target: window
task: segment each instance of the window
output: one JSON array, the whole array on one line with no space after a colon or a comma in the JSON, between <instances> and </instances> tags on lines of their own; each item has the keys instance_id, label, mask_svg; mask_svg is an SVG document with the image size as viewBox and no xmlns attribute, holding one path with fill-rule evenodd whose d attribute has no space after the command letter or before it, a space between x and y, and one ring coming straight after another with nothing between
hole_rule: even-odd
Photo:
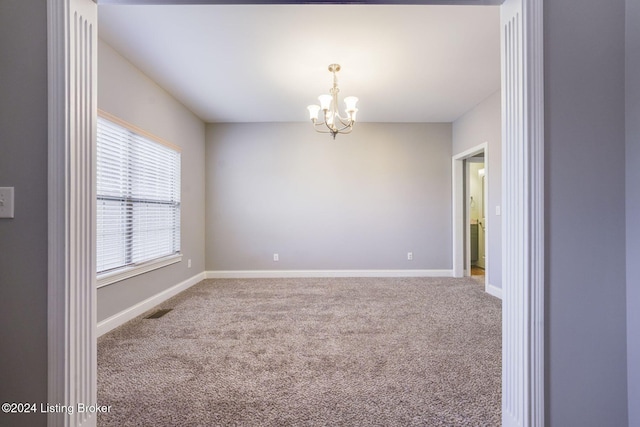
<instances>
[{"instance_id":1,"label":"window","mask_svg":"<svg viewBox=\"0 0 640 427\"><path fill-rule=\"evenodd\" d=\"M180 242L180 153L175 147L103 112L98 116L97 135L97 269L99 285L105 285L179 260Z\"/></svg>"}]
</instances>

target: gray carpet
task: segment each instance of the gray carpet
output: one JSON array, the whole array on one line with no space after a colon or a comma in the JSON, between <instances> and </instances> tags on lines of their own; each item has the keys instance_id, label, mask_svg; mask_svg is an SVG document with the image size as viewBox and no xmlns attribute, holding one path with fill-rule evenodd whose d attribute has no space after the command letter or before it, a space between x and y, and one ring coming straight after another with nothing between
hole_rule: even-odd
<instances>
[{"instance_id":1,"label":"gray carpet","mask_svg":"<svg viewBox=\"0 0 640 427\"><path fill-rule=\"evenodd\" d=\"M431 278L357 279L254 279L206 280L159 306L174 309L159 320L139 317L98 339L98 403L113 406L110 413L99 415L98 426L499 426L501 417L501 301L484 293L482 286L472 279Z\"/></svg>"}]
</instances>

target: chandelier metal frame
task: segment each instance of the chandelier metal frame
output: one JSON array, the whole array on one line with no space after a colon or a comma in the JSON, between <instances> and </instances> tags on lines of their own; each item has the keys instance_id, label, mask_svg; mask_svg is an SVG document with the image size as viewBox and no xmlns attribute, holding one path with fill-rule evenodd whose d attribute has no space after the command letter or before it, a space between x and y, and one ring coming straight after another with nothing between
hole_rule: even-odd
<instances>
[{"instance_id":1,"label":"chandelier metal frame","mask_svg":"<svg viewBox=\"0 0 640 427\"><path fill-rule=\"evenodd\" d=\"M331 134L334 140L338 133L343 134L351 133L356 120L356 114L358 110L355 106L358 100L356 96L349 96L344 99L346 106L346 116L340 115L338 108L338 96L339 92L337 74L342 67L338 64L329 64L328 69L333 75L333 85L328 94L318 96L321 105L309 105L307 108L315 130L320 133L327 133ZM321 121L318 120L318 114L321 110L323 114Z\"/></svg>"}]
</instances>

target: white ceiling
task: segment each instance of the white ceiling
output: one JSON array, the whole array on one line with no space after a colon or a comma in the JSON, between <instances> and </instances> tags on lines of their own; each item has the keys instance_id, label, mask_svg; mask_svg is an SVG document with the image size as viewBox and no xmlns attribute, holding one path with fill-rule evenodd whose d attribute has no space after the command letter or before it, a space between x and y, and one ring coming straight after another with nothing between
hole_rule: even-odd
<instances>
[{"instance_id":1,"label":"white ceiling","mask_svg":"<svg viewBox=\"0 0 640 427\"><path fill-rule=\"evenodd\" d=\"M326 66L337 61L343 68L338 74L341 99L349 95L358 96L358 120L362 122L451 122L500 88L499 6L337 5L239 5L137 6L99 5L99 36L206 122L275 122L308 120L306 106L317 102L317 96L328 91L333 79Z\"/></svg>"}]
</instances>

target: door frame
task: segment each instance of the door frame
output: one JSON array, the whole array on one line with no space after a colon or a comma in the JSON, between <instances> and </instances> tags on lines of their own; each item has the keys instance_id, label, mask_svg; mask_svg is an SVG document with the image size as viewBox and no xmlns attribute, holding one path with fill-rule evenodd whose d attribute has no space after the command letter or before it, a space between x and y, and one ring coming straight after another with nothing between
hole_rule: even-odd
<instances>
[{"instance_id":1,"label":"door frame","mask_svg":"<svg viewBox=\"0 0 640 427\"><path fill-rule=\"evenodd\" d=\"M545 422L544 329L544 95L543 40L543 0L505 0L500 7L501 20L503 188L502 195L502 241L503 325L502 426L543 427ZM77 7L83 15L97 15L97 4L92 0L47 0L48 54L49 161L48 326L48 401L62 405L71 405L96 395L95 355L95 332L96 306L95 278L87 274L95 262L95 249L91 250L95 236L94 208L91 200L77 196L86 193L90 186L84 178L93 176L95 166L76 161L77 150L92 147L95 137L90 133L76 134L78 122L90 126L96 115L95 99L97 87L86 87L83 100L78 99L72 84L83 80L73 80L77 75L84 76L95 64L96 51L90 49L85 56L77 56L78 28L73 18ZM67 414L50 414L47 419L48 426L95 426L95 417L83 419ZM210 0L164 0L162 4L221 4L234 2ZM150 4L151 0L118 0L119 3ZM86 27L97 37L97 21L91 20ZM441 0L416 0L412 4L442 4ZM469 0L454 0L446 4L469 4ZM391 4L406 4L401 0L381 2ZM93 320L93 325L86 325L86 319ZM78 318L84 320L78 330Z\"/></svg>"},{"instance_id":2,"label":"door frame","mask_svg":"<svg viewBox=\"0 0 640 427\"><path fill-rule=\"evenodd\" d=\"M482 199L482 222L478 222L478 258L478 262L483 255L485 265L483 269L487 270L487 260L488 254L487 245L485 240L487 235L486 230L487 226L486 219L488 215L486 208L487 197L486 196L488 188L484 185L487 180L486 174L485 161L484 156L480 158L473 157L465 159L465 195L470 196L465 198L465 222L468 228L466 236L465 248L467 255L465 265L467 276L472 277L471 252L471 212L472 208L471 203L471 182L472 180L471 165L482 163L485 173L480 179ZM483 236L484 247L480 254L480 231L481 227L483 231ZM485 275L485 285L488 278L488 275Z\"/></svg>"},{"instance_id":3,"label":"door frame","mask_svg":"<svg viewBox=\"0 0 640 427\"><path fill-rule=\"evenodd\" d=\"M484 142L457 154L452 157L452 244L453 277L470 276L470 264L469 235L470 231L469 216L469 198L465 196L469 181L469 177L465 175L465 160L484 152L485 181L483 210L486 219L488 217L487 202L489 198L490 164L488 142ZM491 240L488 221L485 221L485 291L497 297L489 288L490 257L487 249Z\"/></svg>"}]
</instances>

